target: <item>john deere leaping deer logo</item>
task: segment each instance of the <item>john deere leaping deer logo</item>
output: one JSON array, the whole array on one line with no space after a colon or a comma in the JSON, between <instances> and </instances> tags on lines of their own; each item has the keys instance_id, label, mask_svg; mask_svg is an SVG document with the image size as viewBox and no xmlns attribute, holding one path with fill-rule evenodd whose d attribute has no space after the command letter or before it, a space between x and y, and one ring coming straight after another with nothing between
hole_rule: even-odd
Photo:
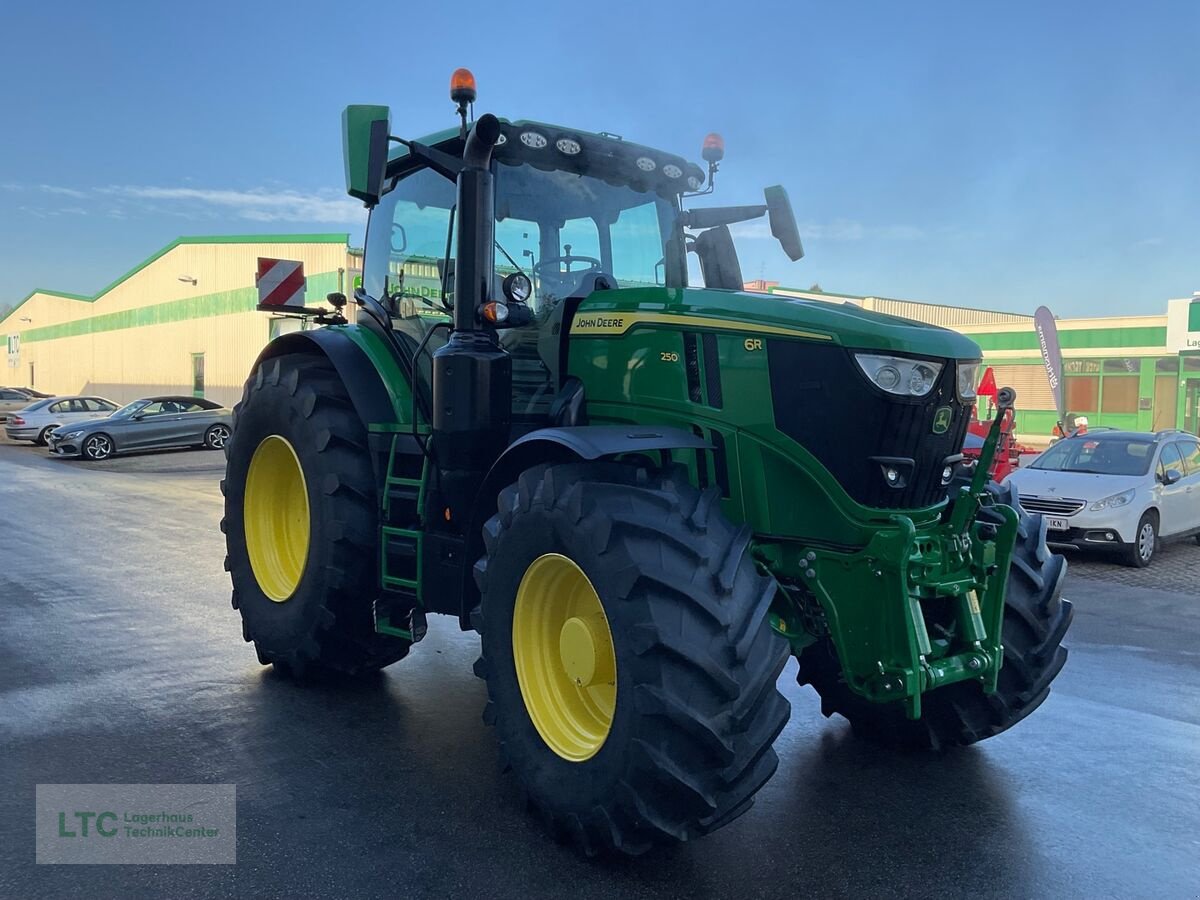
<instances>
[{"instance_id":1,"label":"john deere leaping deer logo","mask_svg":"<svg viewBox=\"0 0 1200 900\"><path fill-rule=\"evenodd\" d=\"M950 407L946 406L940 408L936 411L932 427L932 432L939 435L947 432L950 426L952 418L952 411Z\"/></svg>"}]
</instances>

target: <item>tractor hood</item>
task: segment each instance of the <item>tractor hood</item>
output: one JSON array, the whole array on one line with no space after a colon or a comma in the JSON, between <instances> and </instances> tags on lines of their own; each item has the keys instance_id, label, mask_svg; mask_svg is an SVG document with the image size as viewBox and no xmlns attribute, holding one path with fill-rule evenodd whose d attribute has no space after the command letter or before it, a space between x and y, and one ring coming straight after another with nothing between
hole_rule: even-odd
<instances>
[{"instance_id":1,"label":"tractor hood","mask_svg":"<svg viewBox=\"0 0 1200 900\"><path fill-rule=\"evenodd\" d=\"M572 324L572 334L619 334L638 326L670 323L831 342L847 348L966 360L981 359L982 353L977 344L955 331L864 309L852 305L774 295L705 289L629 288L619 290L594 292L580 305Z\"/></svg>"}]
</instances>

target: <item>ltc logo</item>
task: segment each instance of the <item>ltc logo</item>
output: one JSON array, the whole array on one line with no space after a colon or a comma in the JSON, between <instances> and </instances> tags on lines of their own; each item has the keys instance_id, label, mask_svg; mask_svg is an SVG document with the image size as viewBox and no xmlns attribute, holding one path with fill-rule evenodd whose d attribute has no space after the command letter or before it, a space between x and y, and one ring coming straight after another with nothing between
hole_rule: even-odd
<instances>
[{"instance_id":1,"label":"ltc logo","mask_svg":"<svg viewBox=\"0 0 1200 900\"><path fill-rule=\"evenodd\" d=\"M950 426L952 418L952 410L948 405L937 409L933 422L932 429L932 433L940 435L946 433Z\"/></svg>"}]
</instances>

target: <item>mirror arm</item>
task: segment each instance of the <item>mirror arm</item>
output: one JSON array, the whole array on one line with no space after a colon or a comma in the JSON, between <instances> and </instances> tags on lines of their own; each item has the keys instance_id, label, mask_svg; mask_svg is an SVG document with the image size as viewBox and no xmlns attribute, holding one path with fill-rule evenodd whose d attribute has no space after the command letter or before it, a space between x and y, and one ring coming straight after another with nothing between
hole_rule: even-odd
<instances>
[{"instance_id":1,"label":"mirror arm","mask_svg":"<svg viewBox=\"0 0 1200 900\"><path fill-rule=\"evenodd\" d=\"M399 143L408 149L412 157L421 161L448 180L455 181L463 166L462 160L440 150L427 146L415 141L410 141L394 136L389 136L389 141Z\"/></svg>"},{"instance_id":2,"label":"mirror arm","mask_svg":"<svg viewBox=\"0 0 1200 900\"><path fill-rule=\"evenodd\" d=\"M768 207L764 205L750 205L746 206L714 207L688 210L681 213L680 220L684 227L699 230L751 220L762 217L768 212Z\"/></svg>"}]
</instances>

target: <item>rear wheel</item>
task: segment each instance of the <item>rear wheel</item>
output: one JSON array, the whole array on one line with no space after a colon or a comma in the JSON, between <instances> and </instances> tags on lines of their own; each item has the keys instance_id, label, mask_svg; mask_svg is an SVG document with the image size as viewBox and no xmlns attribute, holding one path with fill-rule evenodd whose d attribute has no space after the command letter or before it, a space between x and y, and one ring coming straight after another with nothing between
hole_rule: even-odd
<instances>
[{"instance_id":1,"label":"rear wheel","mask_svg":"<svg viewBox=\"0 0 1200 900\"><path fill-rule=\"evenodd\" d=\"M254 642L260 660L299 677L311 666L355 673L378 669L406 656L411 642L374 631L373 600L379 593L372 551L379 537L373 472L367 449L367 434L335 369L322 357L291 353L263 362L251 376L235 412L235 426L226 444L227 472L221 487L225 495L226 566L233 581L233 606L242 613L244 639Z\"/></svg>"},{"instance_id":2,"label":"rear wheel","mask_svg":"<svg viewBox=\"0 0 1200 900\"><path fill-rule=\"evenodd\" d=\"M1137 568L1147 567L1151 562L1156 552L1158 539L1157 527L1158 523L1156 515L1151 510L1143 514L1138 523L1133 542L1122 548L1121 559L1126 566Z\"/></svg>"},{"instance_id":3,"label":"rear wheel","mask_svg":"<svg viewBox=\"0 0 1200 900\"><path fill-rule=\"evenodd\" d=\"M820 695L825 716L837 713L849 720L856 734L894 747L935 749L945 746L971 744L1003 732L1030 714L1047 698L1051 683L1066 662L1067 650L1061 643L1073 617L1072 604L1061 596L1067 561L1047 548L1045 523L1040 515L1028 515L1020 507L1010 485L989 485L996 502L1014 507L1020 515L1017 539L1010 568L1002 629L1003 661L996 693L986 696L975 682L959 682L932 691L922 696L923 715L919 720L909 720L901 703L874 703L851 691L845 683L834 646L827 639L807 647L799 657L799 683L812 685ZM979 517L998 525L1002 521L997 514L984 508Z\"/></svg>"},{"instance_id":4,"label":"rear wheel","mask_svg":"<svg viewBox=\"0 0 1200 900\"><path fill-rule=\"evenodd\" d=\"M613 849L636 854L659 842L687 839L713 831L745 811L779 762L771 746L787 720L790 708L775 684L787 657L787 644L771 630L767 613L777 585L758 573L748 551L750 534L723 519L715 490L702 494L684 480L616 464L595 463L534 468L500 494L498 514L485 525L486 556L475 567L483 601L472 620L482 635L482 655L475 669L489 687L485 721L495 726L503 757L550 828L591 853Z\"/></svg>"},{"instance_id":5,"label":"rear wheel","mask_svg":"<svg viewBox=\"0 0 1200 900\"><path fill-rule=\"evenodd\" d=\"M49 436L59 425L51 425L42 429L35 441L36 445L40 446L44 446L48 444Z\"/></svg>"},{"instance_id":6,"label":"rear wheel","mask_svg":"<svg viewBox=\"0 0 1200 900\"><path fill-rule=\"evenodd\" d=\"M218 424L209 428L205 434L204 439L204 446L209 449L216 450L223 449L231 433L229 427L223 424Z\"/></svg>"},{"instance_id":7,"label":"rear wheel","mask_svg":"<svg viewBox=\"0 0 1200 900\"><path fill-rule=\"evenodd\" d=\"M101 461L109 458L112 454L114 449L111 438L107 434L99 433L87 437L82 444L82 453L88 460Z\"/></svg>"}]
</instances>

